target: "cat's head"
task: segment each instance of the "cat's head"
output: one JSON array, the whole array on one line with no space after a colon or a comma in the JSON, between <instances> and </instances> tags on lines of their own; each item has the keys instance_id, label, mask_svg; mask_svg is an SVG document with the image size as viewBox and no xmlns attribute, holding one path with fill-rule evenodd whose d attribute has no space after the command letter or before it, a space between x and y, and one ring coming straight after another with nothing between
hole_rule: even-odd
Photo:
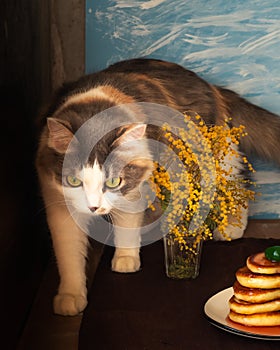
<instances>
[{"instance_id":1,"label":"cat's head","mask_svg":"<svg viewBox=\"0 0 280 350\"><path fill-rule=\"evenodd\" d=\"M109 132L88 152L88 140L91 135L78 135L74 133L69 122L50 117L47 121L48 133L48 147L53 153L53 170L56 180L61 187L66 201L75 211L86 214L99 215L107 214L116 210L124 211L131 210L134 203L139 203L140 197L144 195L143 187L150 176L153 169L153 164L145 136L147 126L142 123L136 123L120 127Z\"/></svg>"}]
</instances>

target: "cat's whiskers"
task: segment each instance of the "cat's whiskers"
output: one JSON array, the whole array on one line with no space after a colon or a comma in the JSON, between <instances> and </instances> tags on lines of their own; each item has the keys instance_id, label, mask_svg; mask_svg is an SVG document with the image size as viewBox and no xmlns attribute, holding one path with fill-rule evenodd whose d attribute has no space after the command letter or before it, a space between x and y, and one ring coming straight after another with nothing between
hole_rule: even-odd
<instances>
[{"instance_id":1,"label":"cat's whiskers","mask_svg":"<svg viewBox=\"0 0 280 350\"><path fill-rule=\"evenodd\" d=\"M66 224L69 220L73 220L72 214L73 214L78 211L74 211L74 213L70 213L69 211L69 215L61 222L64 224Z\"/></svg>"},{"instance_id":2,"label":"cat's whiskers","mask_svg":"<svg viewBox=\"0 0 280 350\"><path fill-rule=\"evenodd\" d=\"M44 204L41 208L39 208L36 214L38 215L39 214L46 209L55 205L56 207L56 205L60 206L71 205L71 200L64 199L66 200L62 200L54 201L47 204L49 205Z\"/></svg>"},{"instance_id":3,"label":"cat's whiskers","mask_svg":"<svg viewBox=\"0 0 280 350\"><path fill-rule=\"evenodd\" d=\"M110 212L111 221L112 219L112 223L113 225L115 220L116 221L115 219L121 219L125 220L126 218L126 213L122 211L117 210L113 210L111 214Z\"/></svg>"}]
</instances>

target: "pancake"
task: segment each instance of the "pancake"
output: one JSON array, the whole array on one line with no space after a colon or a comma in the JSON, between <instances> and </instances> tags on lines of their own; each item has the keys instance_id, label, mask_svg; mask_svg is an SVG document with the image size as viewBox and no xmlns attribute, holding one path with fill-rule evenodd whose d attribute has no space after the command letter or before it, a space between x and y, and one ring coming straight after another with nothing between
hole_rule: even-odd
<instances>
[{"instance_id":1,"label":"pancake","mask_svg":"<svg viewBox=\"0 0 280 350\"><path fill-rule=\"evenodd\" d=\"M280 299L278 299L262 303L251 303L243 301L238 299L234 296L233 295L229 301L230 310L234 311L235 313L244 314L264 313L269 312L276 311L280 311Z\"/></svg>"},{"instance_id":2,"label":"pancake","mask_svg":"<svg viewBox=\"0 0 280 350\"><path fill-rule=\"evenodd\" d=\"M228 317L233 321L241 324L247 326L280 326L280 311L269 312L261 313L257 313L249 315L245 315L230 311Z\"/></svg>"},{"instance_id":3,"label":"pancake","mask_svg":"<svg viewBox=\"0 0 280 350\"><path fill-rule=\"evenodd\" d=\"M246 261L246 265L238 269L235 274L236 280L233 286L234 295L229 300L229 319L240 324L247 326L280 326L280 261L270 261L270 255L266 255L266 251L249 256ZM276 252L272 251L273 255Z\"/></svg>"},{"instance_id":4,"label":"pancake","mask_svg":"<svg viewBox=\"0 0 280 350\"><path fill-rule=\"evenodd\" d=\"M249 270L247 266L244 266L237 270L236 274L236 278L239 283L243 286L250 288L256 288L269 289L280 288L280 273L274 274L265 274L255 273Z\"/></svg>"},{"instance_id":5,"label":"pancake","mask_svg":"<svg viewBox=\"0 0 280 350\"><path fill-rule=\"evenodd\" d=\"M261 252L250 256L247 259L246 264L249 270L255 273L268 274L279 274L280 272L280 262L275 262L271 261L265 257L265 253Z\"/></svg>"},{"instance_id":6,"label":"pancake","mask_svg":"<svg viewBox=\"0 0 280 350\"><path fill-rule=\"evenodd\" d=\"M237 299L253 303L262 303L273 300L278 299L280 299L280 288L271 289L251 288L246 287L242 286L239 282L235 281L234 286L233 284L234 295Z\"/></svg>"}]
</instances>

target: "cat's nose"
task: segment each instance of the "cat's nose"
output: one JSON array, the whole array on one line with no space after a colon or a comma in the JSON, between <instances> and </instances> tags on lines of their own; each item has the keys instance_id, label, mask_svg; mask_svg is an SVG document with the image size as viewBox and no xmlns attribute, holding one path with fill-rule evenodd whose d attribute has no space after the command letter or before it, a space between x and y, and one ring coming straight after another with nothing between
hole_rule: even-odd
<instances>
[{"instance_id":1,"label":"cat's nose","mask_svg":"<svg viewBox=\"0 0 280 350\"><path fill-rule=\"evenodd\" d=\"M98 207L92 206L94 207L89 207L90 211L94 213L96 211L100 208Z\"/></svg>"}]
</instances>

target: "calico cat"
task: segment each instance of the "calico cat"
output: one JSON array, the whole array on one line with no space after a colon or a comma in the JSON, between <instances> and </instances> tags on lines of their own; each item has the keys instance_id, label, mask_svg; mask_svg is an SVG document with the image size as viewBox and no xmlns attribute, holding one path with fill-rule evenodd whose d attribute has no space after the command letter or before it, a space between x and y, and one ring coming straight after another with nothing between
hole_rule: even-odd
<instances>
[{"instance_id":1,"label":"calico cat","mask_svg":"<svg viewBox=\"0 0 280 350\"><path fill-rule=\"evenodd\" d=\"M129 103L149 102L170 107L182 113L189 110L195 111L209 124L220 124L226 117L231 117L233 126L245 125L248 135L240 146L242 152L254 153L266 159L280 163L280 117L250 103L232 91L208 83L192 72L174 63L151 59L133 59L117 63L104 70L81 78L75 82L67 84L61 88L51 103L49 109L40 120L41 128L36 164L49 227L51 234L60 276L60 285L54 301L54 312L63 315L76 315L86 307L87 297L85 267L87 252L88 238L69 213L68 202L79 213L85 213L97 216L109 214L116 228L115 237L116 248L112 263L112 270L120 272L133 272L140 269L139 249L140 239L136 229L143 223L143 213L132 213L116 208L114 203L118 203L119 196L130 199L137 198L139 188L150 176L152 169L152 157L145 141L152 133L145 121L136 123L131 116L138 111L129 112ZM82 125L93 117L112 107L126 105L123 109L123 119L127 119L127 123L109 133L92 149L88 158L78 164L76 168L63 173L62 167L66 152L76 133ZM133 140L141 142L131 150L126 147L121 148L116 155L117 161L113 164L106 162L107 157L119 146ZM132 245L128 247L122 244L124 233L121 228L135 229L136 234L131 235ZM243 227L234 229L229 234L234 238L241 238L247 222L247 213L244 209ZM125 162L130 151L137 155L130 161ZM102 120L96 120L96 133L102 126ZM84 134L84 139L90 136Z\"/></svg>"}]
</instances>

